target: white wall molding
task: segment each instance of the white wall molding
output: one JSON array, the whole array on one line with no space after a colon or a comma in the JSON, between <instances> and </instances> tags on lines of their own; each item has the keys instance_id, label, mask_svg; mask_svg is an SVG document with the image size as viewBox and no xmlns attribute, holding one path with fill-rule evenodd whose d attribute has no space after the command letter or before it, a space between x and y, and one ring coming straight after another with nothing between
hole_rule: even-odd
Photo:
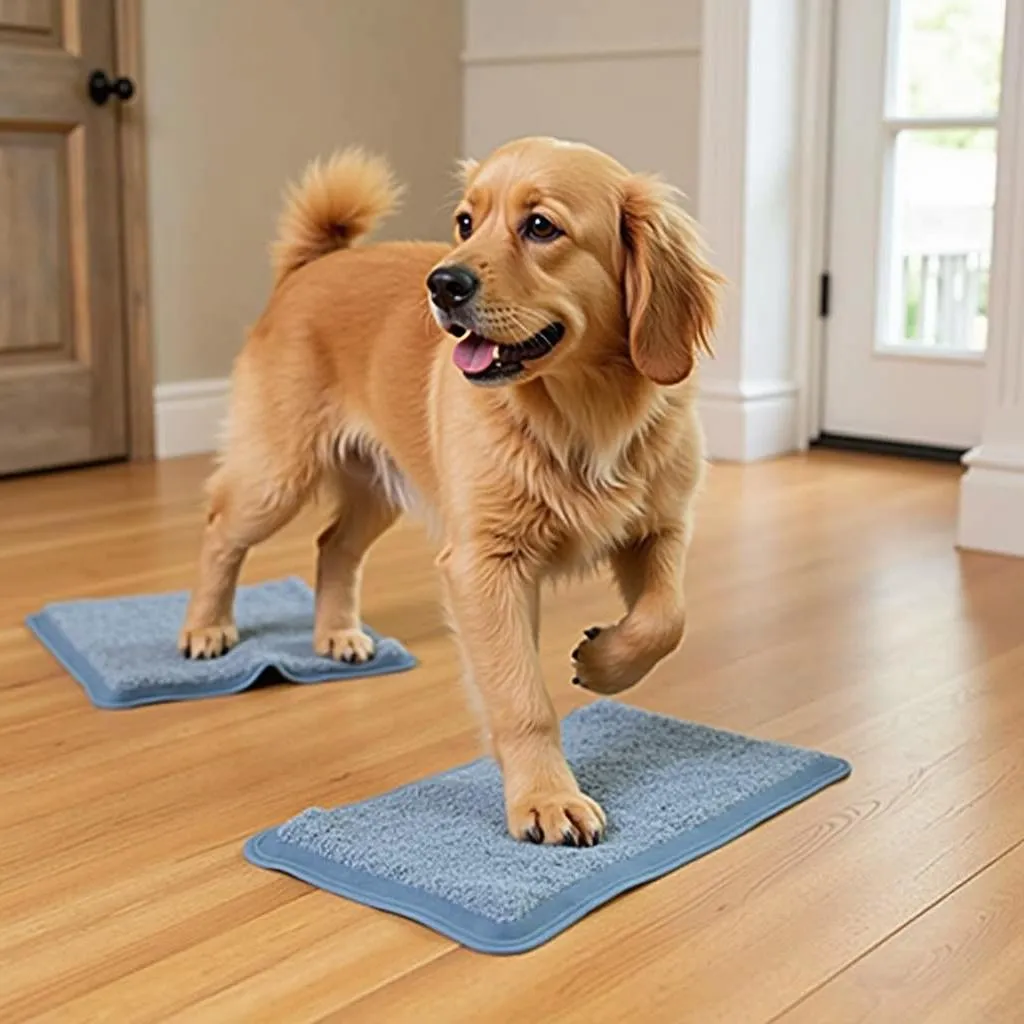
<instances>
[{"instance_id":1,"label":"white wall molding","mask_svg":"<svg viewBox=\"0 0 1024 1024\"><path fill-rule=\"evenodd\" d=\"M987 404L981 444L965 456L966 472L961 482L958 545L965 548L1024 557L1024 289L1020 286L1024 278L1024 0L1008 0L1002 88L989 312L990 320L987 359Z\"/></svg>"},{"instance_id":2,"label":"white wall molding","mask_svg":"<svg viewBox=\"0 0 1024 1024\"><path fill-rule=\"evenodd\" d=\"M227 411L229 390L229 379L209 379L156 385L155 394L156 454L159 459L212 452L216 450L221 426Z\"/></svg>"},{"instance_id":3,"label":"white wall molding","mask_svg":"<svg viewBox=\"0 0 1024 1024\"><path fill-rule=\"evenodd\" d=\"M799 390L795 382L784 380L748 380L736 381L711 379L702 382L700 388L701 398L720 402L749 403L793 396L797 394Z\"/></svg>"},{"instance_id":4,"label":"white wall molding","mask_svg":"<svg viewBox=\"0 0 1024 1024\"><path fill-rule=\"evenodd\" d=\"M700 414L707 441L709 457L713 460L749 462L767 458L791 448L799 417L799 392L795 383L788 381L739 381L706 380L701 382L699 404Z\"/></svg>"},{"instance_id":5,"label":"white wall molding","mask_svg":"<svg viewBox=\"0 0 1024 1024\"><path fill-rule=\"evenodd\" d=\"M967 549L1024 557L1024 443L1014 450L1007 447L990 452L982 445L968 453L964 461L968 468L961 483L958 530L958 546Z\"/></svg>"},{"instance_id":6,"label":"white wall molding","mask_svg":"<svg viewBox=\"0 0 1024 1024\"><path fill-rule=\"evenodd\" d=\"M695 42L687 44L665 44L581 47L547 51L503 51L479 52L463 51L461 58L462 64L468 67L606 60L699 56L701 47Z\"/></svg>"},{"instance_id":7,"label":"white wall molding","mask_svg":"<svg viewBox=\"0 0 1024 1024\"><path fill-rule=\"evenodd\" d=\"M800 392L796 442L803 451L820 433L824 336L824 321L820 314L820 275L828 269L828 240L833 114L833 75L835 59L835 0L822 0L802 6L799 148L795 205L795 262L793 284L794 352L794 376Z\"/></svg>"},{"instance_id":8,"label":"white wall molding","mask_svg":"<svg viewBox=\"0 0 1024 1024\"><path fill-rule=\"evenodd\" d=\"M800 156L808 72L793 56L806 32L797 0L721 0L703 7L699 149L698 219L710 246L712 260L728 279L714 345L717 357L703 369L701 409L709 451L713 458L748 461L791 452L803 446L800 381L793 378L799 364L797 303L793 297L802 277L796 254L801 236L811 239L818 227L799 219L804 181Z\"/></svg>"},{"instance_id":9,"label":"white wall molding","mask_svg":"<svg viewBox=\"0 0 1024 1024\"><path fill-rule=\"evenodd\" d=\"M791 437L798 414L799 389L793 381L775 380L750 381L703 380L699 388L701 412L712 458L729 460L752 461L772 454ZM227 413L230 383L226 378L159 384L155 390L156 448L157 458L170 458L216 451L222 423Z\"/></svg>"}]
</instances>

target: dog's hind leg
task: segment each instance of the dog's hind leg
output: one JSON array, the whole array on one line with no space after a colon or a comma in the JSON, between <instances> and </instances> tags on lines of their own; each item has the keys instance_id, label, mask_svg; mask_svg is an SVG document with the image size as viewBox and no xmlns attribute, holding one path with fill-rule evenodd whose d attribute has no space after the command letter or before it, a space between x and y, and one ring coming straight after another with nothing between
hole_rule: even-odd
<instances>
[{"instance_id":1,"label":"dog's hind leg","mask_svg":"<svg viewBox=\"0 0 1024 1024\"><path fill-rule=\"evenodd\" d=\"M390 498L381 484L355 466L341 468L337 480L337 509L335 519L318 537L318 551L314 645L317 653L342 661L363 663L374 655L373 639L363 631L360 616L360 594L362 567L370 547L400 516L401 510Z\"/></svg>"},{"instance_id":2,"label":"dog's hind leg","mask_svg":"<svg viewBox=\"0 0 1024 1024\"><path fill-rule=\"evenodd\" d=\"M179 649L192 658L215 657L224 653L239 640L234 622L233 605L239 575L245 556L250 548L266 539L289 522L297 514L309 492L286 486L275 487L263 481L228 481L218 472L211 482L211 500L199 560L197 584L192 591L184 625L179 636Z\"/></svg>"},{"instance_id":3,"label":"dog's hind leg","mask_svg":"<svg viewBox=\"0 0 1024 1024\"><path fill-rule=\"evenodd\" d=\"M217 657L239 641L239 631L234 625L233 604L243 562L250 548L261 543L292 520L313 492L320 471L311 426L294 430L288 443L265 435L261 417L254 415L264 404L253 399L244 365L239 373L228 425L226 449L221 464L207 484L208 510L199 562L199 573L178 638L178 648L190 657Z\"/></svg>"}]
</instances>

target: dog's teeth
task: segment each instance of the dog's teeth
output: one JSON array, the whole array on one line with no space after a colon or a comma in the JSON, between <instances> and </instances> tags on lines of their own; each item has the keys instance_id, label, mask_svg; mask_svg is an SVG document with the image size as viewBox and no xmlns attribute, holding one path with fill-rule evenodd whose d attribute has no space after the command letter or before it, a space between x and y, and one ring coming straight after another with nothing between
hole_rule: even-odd
<instances>
[{"instance_id":1,"label":"dog's teeth","mask_svg":"<svg viewBox=\"0 0 1024 1024\"><path fill-rule=\"evenodd\" d=\"M494 344L492 351L492 360L496 362L500 362L500 347L498 344Z\"/></svg>"},{"instance_id":2,"label":"dog's teeth","mask_svg":"<svg viewBox=\"0 0 1024 1024\"><path fill-rule=\"evenodd\" d=\"M466 328L464 332L461 336L456 336L456 341L460 342L464 341L468 339L472 333L472 331Z\"/></svg>"}]
</instances>

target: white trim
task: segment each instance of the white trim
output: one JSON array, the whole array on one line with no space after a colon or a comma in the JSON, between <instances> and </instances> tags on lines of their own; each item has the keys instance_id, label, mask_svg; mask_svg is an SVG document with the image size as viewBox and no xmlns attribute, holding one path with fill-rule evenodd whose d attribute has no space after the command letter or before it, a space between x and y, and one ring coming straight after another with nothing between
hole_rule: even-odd
<instances>
[{"instance_id":1,"label":"white trim","mask_svg":"<svg viewBox=\"0 0 1024 1024\"><path fill-rule=\"evenodd\" d=\"M710 379L701 382L700 393L702 398L720 402L755 402L796 395L799 390L795 382L774 380L756 381L745 380L740 382Z\"/></svg>"},{"instance_id":2,"label":"white trim","mask_svg":"<svg viewBox=\"0 0 1024 1024\"><path fill-rule=\"evenodd\" d=\"M460 56L463 67L489 66L605 60L640 59L674 57L698 57L701 51L698 42L684 44L653 44L642 46L597 47L533 52L529 51L487 52L464 51Z\"/></svg>"},{"instance_id":3,"label":"white trim","mask_svg":"<svg viewBox=\"0 0 1024 1024\"><path fill-rule=\"evenodd\" d=\"M828 271L829 217L834 89L835 0L824 1L803 6L800 145L797 179L796 227L794 235L794 376L800 396L796 429L798 449L805 451L821 431L821 410L826 322L820 315L820 276Z\"/></svg>"},{"instance_id":4,"label":"white trim","mask_svg":"<svg viewBox=\"0 0 1024 1024\"><path fill-rule=\"evenodd\" d=\"M951 115L949 116L888 116L883 118L883 124L894 134L904 131L915 130L976 129L998 129L998 117L994 115L969 115L959 116Z\"/></svg>"},{"instance_id":5,"label":"white trim","mask_svg":"<svg viewBox=\"0 0 1024 1024\"><path fill-rule=\"evenodd\" d=\"M701 384L699 408L709 456L712 460L747 462L773 457L793 451L793 439L799 418L799 394L795 383L785 381L746 381L739 383L709 380Z\"/></svg>"},{"instance_id":6,"label":"white trim","mask_svg":"<svg viewBox=\"0 0 1024 1024\"><path fill-rule=\"evenodd\" d=\"M786 329L772 331L768 344L786 344L789 356L766 363L760 373L779 373L787 363L796 367L793 380L759 380L757 324L757 266L751 266L751 181L762 173L750 148L764 127L750 123L757 97L752 91L753 35L766 29L755 0L722 0L703 5L699 148L698 219L710 245L712 260L728 279L716 341L717 356L702 375L700 409L710 456L717 459L746 461L779 455L806 447L811 435L811 383L816 357L818 279L824 265L826 219L827 147L832 0L811 4L793 4L801 54L799 67L792 72L792 124L780 126L794 140L785 160L792 169L789 204L793 221L790 271L786 289L790 304Z\"/></svg>"},{"instance_id":7,"label":"white trim","mask_svg":"<svg viewBox=\"0 0 1024 1024\"><path fill-rule=\"evenodd\" d=\"M751 461L791 451L793 434L798 417L798 387L793 381L729 381L707 380L701 382L699 404L710 456L722 460ZM227 378L159 384L155 390L156 456L161 459L213 452L217 449L221 426L227 411L230 383Z\"/></svg>"},{"instance_id":8,"label":"white trim","mask_svg":"<svg viewBox=\"0 0 1024 1024\"><path fill-rule=\"evenodd\" d=\"M985 441L994 441L993 434L1010 435L1014 443L1024 440L1024 382L1024 292L1020 284L1024 277L1024 94L1024 0L1008 0L1001 99L992 263L990 290L989 364L992 368L988 398L995 411L986 425Z\"/></svg>"},{"instance_id":9,"label":"white trim","mask_svg":"<svg viewBox=\"0 0 1024 1024\"><path fill-rule=\"evenodd\" d=\"M882 344L875 347L873 354L880 359L891 360L910 360L967 364L973 364L982 369L986 362L986 353L967 349L945 348L915 344Z\"/></svg>"},{"instance_id":10,"label":"white trim","mask_svg":"<svg viewBox=\"0 0 1024 1024\"><path fill-rule=\"evenodd\" d=\"M223 378L158 384L155 390L156 457L163 458L209 453L216 450L221 424L228 408L229 381Z\"/></svg>"},{"instance_id":11,"label":"white trim","mask_svg":"<svg viewBox=\"0 0 1024 1024\"><path fill-rule=\"evenodd\" d=\"M1024 443L1015 449L1007 447L991 451L984 445L972 450L964 459L968 469L961 483L957 543L960 548L1024 557Z\"/></svg>"},{"instance_id":12,"label":"white trim","mask_svg":"<svg viewBox=\"0 0 1024 1024\"><path fill-rule=\"evenodd\" d=\"M1024 280L1024 71L1024 0L1008 0L1002 86L990 301L987 405L982 444L968 453L963 460L967 470L961 482L958 533L959 547L1024 557L1024 297L1019 282Z\"/></svg>"},{"instance_id":13,"label":"white trim","mask_svg":"<svg viewBox=\"0 0 1024 1024\"><path fill-rule=\"evenodd\" d=\"M985 444L972 449L963 456L962 463L969 468L978 468L1020 473L1024 473L1024 443L1017 445L1001 445ZM1024 525L1024 517L1021 524Z\"/></svg>"}]
</instances>

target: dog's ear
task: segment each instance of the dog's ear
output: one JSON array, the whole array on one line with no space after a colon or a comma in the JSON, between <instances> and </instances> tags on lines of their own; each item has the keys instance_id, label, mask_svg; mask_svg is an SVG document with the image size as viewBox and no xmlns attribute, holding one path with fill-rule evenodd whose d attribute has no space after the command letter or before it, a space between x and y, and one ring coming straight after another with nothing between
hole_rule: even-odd
<instances>
[{"instance_id":1,"label":"dog's ear","mask_svg":"<svg viewBox=\"0 0 1024 1024\"><path fill-rule=\"evenodd\" d=\"M694 223L677 202L674 190L651 176L634 175L622 185L621 230L625 253L624 290L631 361L642 374L660 385L677 384L691 374L698 352L712 353L710 340L715 326L717 290L723 278L706 262Z\"/></svg>"}]
</instances>

